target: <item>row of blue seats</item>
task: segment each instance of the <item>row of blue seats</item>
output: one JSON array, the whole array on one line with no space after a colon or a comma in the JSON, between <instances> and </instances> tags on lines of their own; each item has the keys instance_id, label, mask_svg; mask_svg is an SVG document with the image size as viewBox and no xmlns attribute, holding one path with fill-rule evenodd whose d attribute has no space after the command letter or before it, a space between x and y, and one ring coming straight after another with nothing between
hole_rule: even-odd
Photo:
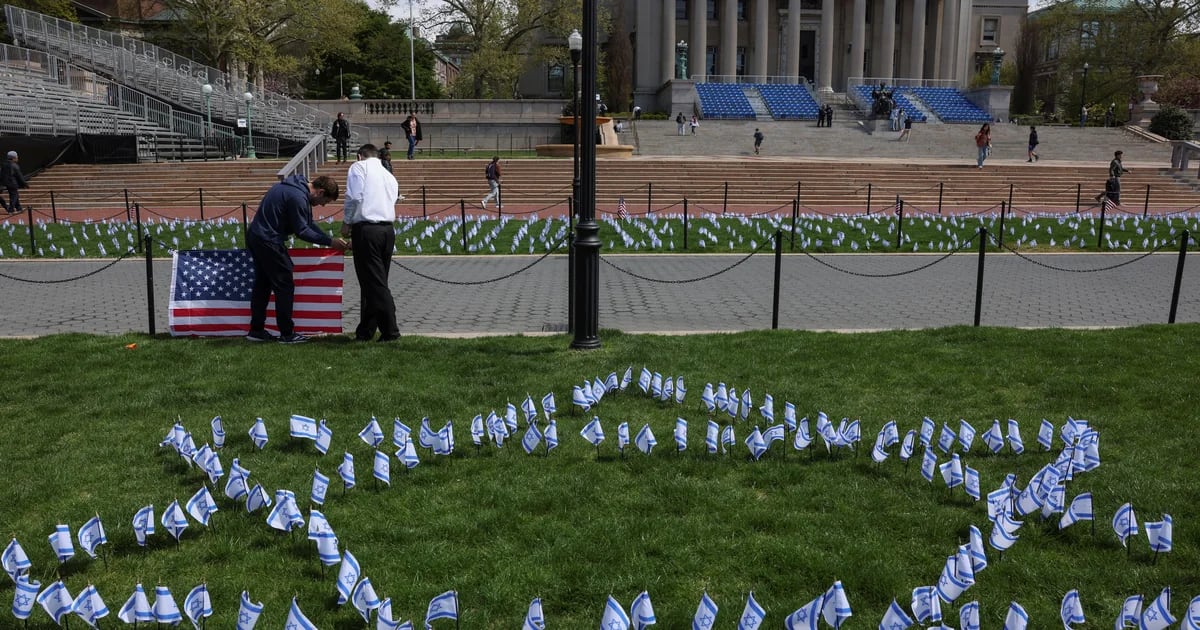
<instances>
[{"instance_id":1,"label":"row of blue seats","mask_svg":"<svg viewBox=\"0 0 1200 630\"><path fill-rule=\"evenodd\" d=\"M991 116L966 98L958 89L950 87L927 87L889 86L899 106L915 121L923 121L924 117L910 100L915 97L944 122L987 122L991 120ZM870 94L875 86L859 85L853 88L863 101L869 104L872 100Z\"/></svg>"},{"instance_id":2,"label":"row of blue seats","mask_svg":"<svg viewBox=\"0 0 1200 630\"><path fill-rule=\"evenodd\" d=\"M756 115L744 93L742 84L697 83L696 88L700 101L703 117L710 119L755 119Z\"/></svg>"},{"instance_id":3,"label":"row of blue seats","mask_svg":"<svg viewBox=\"0 0 1200 630\"><path fill-rule=\"evenodd\" d=\"M916 107L905 93L905 88L889 88L893 93L896 105L904 112L906 116L915 122L927 122L927 118L918 107ZM862 85L858 85L853 87L858 96L860 101L869 105L873 102L873 97L870 95L875 86Z\"/></svg>"},{"instance_id":4,"label":"row of blue seats","mask_svg":"<svg viewBox=\"0 0 1200 630\"><path fill-rule=\"evenodd\" d=\"M759 92L773 117L777 119L804 119L811 120L817 118L820 106L804 86L788 84L758 84L754 86Z\"/></svg>"}]
</instances>

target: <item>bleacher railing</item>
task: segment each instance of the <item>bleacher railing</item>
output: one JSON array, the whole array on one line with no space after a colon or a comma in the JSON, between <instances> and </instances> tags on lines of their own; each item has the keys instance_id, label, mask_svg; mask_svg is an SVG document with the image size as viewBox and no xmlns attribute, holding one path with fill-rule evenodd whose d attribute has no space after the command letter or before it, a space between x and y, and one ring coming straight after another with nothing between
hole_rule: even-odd
<instances>
[{"instance_id":1,"label":"bleacher railing","mask_svg":"<svg viewBox=\"0 0 1200 630\"><path fill-rule=\"evenodd\" d=\"M941 87L959 89L961 86L957 80L951 79L920 79L896 77L849 77L847 84L849 86L860 85L871 85L876 86L884 83L889 86L914 87Z\"/></svg>"},{"instance_id":2,"label":"bleacher railing","mask_svg":"<svg viewBox=\"0 0 1200 630\"><path fill-rule=\"evenodd\" d=\"M233 120L246 116L243 94L248 91L253 95L252 128L265 134L296 140L306 140L313 132L329 130L333 117L317 109L220 71L136 39L74 23L9 5L5 9L10 34L19 42L27 46L63 54L67 61L113 78L120 83L142 88L164 99L197 112L205 112L210 105L212 114L216 119ZM205 84L211 85L213 90L207 103L201 88Z\"/></svg>"},{"instance_id":3,"label":"bleacher railing","mask_svg":"<svg viewBox=\"0 0 1200 630\"><path fill-rule=\"evenodd\" d=\"M783 76L777 75L693 75L691 79L698 82L717 83L760 84L786 84L790 85L801 84L812 84L811 80L806 77Z\"/></svg>"}]
</instances>

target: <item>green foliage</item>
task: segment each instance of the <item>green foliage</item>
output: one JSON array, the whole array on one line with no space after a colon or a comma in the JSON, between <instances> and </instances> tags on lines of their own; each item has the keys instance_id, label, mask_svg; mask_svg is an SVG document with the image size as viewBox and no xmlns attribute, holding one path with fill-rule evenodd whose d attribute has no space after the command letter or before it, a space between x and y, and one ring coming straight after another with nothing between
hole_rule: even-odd
<instances>
[{"instance_id":1,"label":"green foliage","mask_svg":"<svg viewBox=\"0 0 1200 630\"><path fill-rule=\"evenodd\" d=\"M1162 106L1161 110L1151 118L1149 130L1154 133L1171 140L1194 140L1194 118L1187 112L1176 106L1167 104Z\"/></svg>"},{"instance_id":2,"label":"green foliage","mask_svg":"<svg viewBox=\"0 0 1200 630\"><path fill-rule=\"evenodd\" d=\"M73 0L6 0L5 4L64 19L73 22L79 22ZM0 41L11 43L8 33L6 18L4 12L0 10Z\"/></svg>"},{"instance_id":3,"label":"green foliage","mask_svg":"<svg viewBox=\"0 0 1200 630\"><path fill-rule=\"evenodd\" d=\"M333 569L322 569L303 530L287 535L268 528L265 510L251 515L213 486L219 509L208 528L191 521L178 544L160 528L144 548L136 544L128 522L135 510L152 502L158 516L171 500L186 501L208 478L159 442L177 419L203 444L211 417L221 414L228 437L220 456L226 470L235 456L268 491L291 489L305 506L315 467L331 477L346 451L356 458L358 486L344 493L336 480L320 510L398 617L419 620L431 596L452 588L459 592L463 628L517 628L531 598L542 597L548 625L559 628L595 628L609 593L627 606L637 592L649 590L661 628L686 628L704 590L721 605L722 628L732 628L748 591L768 610L770 626L841 579L855 614L847 628L873 627L894 598L906 602L913 586L932 583L973 524L990 533L985 506L920 477L917 462L873 464L865 452L795 452L787 440L753 463L741 441L761 418L735 422L737 443L729 455L708 455L702 439L708 415L697 401L705 381L752 389L755 406L770 392L778 418L786 400L797 404L797 416L861 419L864 451L884 422L895 419L903 435L927 417L956 426L961 417L983 432L995 418L1020 420L1027 451L990 455L977 440L964 462L980 473L984 492L996 489L1010 472L1024 483L1052 457L1033 440L1042 417L1061 427L1068 416L1088 419L1100 433L1102 466L1067 483L1067 498L1092 491L1096 518L1064 530L1034 514L1023 520L1019 541L1003 556L987 547L988 566L962 601L980 600L985 627L1001 627L1010 600L1021 603L1038 629L1056 625L1062 596L1079 588L1092 628L1115 618L1123 597L1174 588L1174 613L1196 592L1200 537L1193 526L1198 475L1190 439L1169 439L1170 429L1196 420L1197 324L1092 331L957 328L848 335L783 331L670 337L602 332L603 348L589 352L568 351L565 336L460 340L406 337L398 344L355 344L342 337L296 347L130 335L116 338L69 335L0 342L5 370L38 377L10 379L0 403L5 471L15 482L0 485L0 525L22 543L44 584L58 565L43 537L59 522L75 528L98 512L110 538L101 563L80 552L60 568L70 593L93 583L114 610L139 582L170 587L178 603L190 587L205 581L214 603L213 628L233 628L241 591L266 604L258 627L282 628L292 596L317 628L363 628L358 612L336 604ZM527 455L516 442L475 450L467 430L472 416L548 392L557 394L559 448ZM459 443L452 457L435 457L420 448L422 464L407 473L392 459L390 488L371 479L372 450L355 435L375 415L388 433L394 416L416 429L423 415L436 427L453 420ZM568 410L571 386L585 379L643 366L687 379L687 404L655 402L632 387L583 414ZM1107 523L1117 506L1131 500L1143 522L1174 515L1174 552L1153 556L1141 535L1123 549ZM287 437L287 418L293 412L326 419L334 432L329 455L319 456L310 442ZM616 426L649 424L660 442L652 455L616 452ZM596 414L609 438L596 450L577 432ZM245 434L257 416L264 418L271 441L259 452ZM689 421L689 448L676 454L671 436L677 416ZM39 609L28 626L33 630L56 627Z\"/></svg>"},{"instance_id":4,"label":"green foliage","mask_svg":"<svg viewBox=\"0 0 1200 630\"><path fill-rule=\"evenodd\" d=\"M1181 73L1160 80L1159 84L1160 90L1154 97L1159 103L1170 104L1186 109L1200 109L1200 78L1193 74Z\"/></svg>"},{"instance_id":5,"label":"green foliage","mask_svg":"<svg viewBox=\"0 0 1200 630\"><path fill-rule=\"evenodd\" d=\"M994 65L990 60L977 72L970 78L969 85L972 88L984 87L991 84L992 73ZM1015 62L1009 61L1002 63L1000 70L1000 76L999 85L1006 86L1013 86L1017 81L1017 68Z\"/></svg>"}]
</instances>

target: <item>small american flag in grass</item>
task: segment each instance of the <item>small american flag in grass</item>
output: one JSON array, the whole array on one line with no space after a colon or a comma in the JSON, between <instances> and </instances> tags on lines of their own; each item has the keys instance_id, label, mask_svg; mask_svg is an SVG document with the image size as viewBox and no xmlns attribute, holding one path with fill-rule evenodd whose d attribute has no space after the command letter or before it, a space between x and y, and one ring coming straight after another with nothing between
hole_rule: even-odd
<instances>
[{"instance_id":1,"label":"small american flag in grass","mask_svg":"<svg viewBox=\"0 0 1200 630\"><path fill-rule=\"evenodd\" d=\"M629 219L628 206L625 198L623 196L618 199L618 207L617 212L618 216L622 219Z\"/></svg>"}]
</instances>

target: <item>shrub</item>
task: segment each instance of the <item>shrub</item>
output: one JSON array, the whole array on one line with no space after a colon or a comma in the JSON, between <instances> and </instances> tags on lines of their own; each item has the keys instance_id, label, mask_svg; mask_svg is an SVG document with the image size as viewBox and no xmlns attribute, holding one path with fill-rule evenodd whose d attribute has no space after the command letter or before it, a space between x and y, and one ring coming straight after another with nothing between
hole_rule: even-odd
<instances>
[{"instance_id":1,"label":"shrub","mask_svg":"<svg viewBox=\"0 0 1200 630\"><path fill-rule=\"evenodd\" d=\"M1190 114L1177 106L1168 104L1163 106L1161 110L1152 118L1149 128L1151 132L1172 140L1190 140L1194 138L1194 120Z\"/></svg>"}]
</instances>

